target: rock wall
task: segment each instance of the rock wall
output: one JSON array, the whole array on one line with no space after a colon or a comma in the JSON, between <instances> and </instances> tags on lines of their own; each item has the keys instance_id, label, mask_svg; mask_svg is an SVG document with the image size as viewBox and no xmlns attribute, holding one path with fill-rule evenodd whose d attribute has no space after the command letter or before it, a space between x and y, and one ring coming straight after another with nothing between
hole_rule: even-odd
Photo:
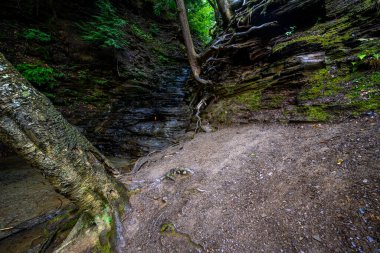
<instances>
[{"instance_id":1,"label":"rock wall","mask_svg":"<svg viewBox=\"0 0 380 253\"><path fill-rule=\"evenodd\" d=\"M207 110L203 114L203 118L216 125L220 124L243 123L255 121L275 121L290 122L337 120L364 114L372 115L380 110L379 90L380 78L379 66L380 42L380 26L379 7L376 1L344 0L295 0L289 1L264 0L260 1L250 1L237 12L228 31L223 32L210 48L208 54L212 56L203 67L203 75L215 83L202 92L212 94Z\"/></svg>"},{"instance_id":2,"label":"rock wall","mask_svg":"<svg viewBox=\"0 0 380 253\"><path fill-rule=\"evenodd\" d=\"M105 49L94 44L85 43L81 38L83 33L77 24L93 20L93 15L100 13L93 1L88 0L70 1L52 1L13 0L0 3L0 51L15 65L27 63L52 68L63 74L53 88L37 87L47 95L70 123L78 127L83 134L97 147L108 155L136 158L150 152L173 144L183 135L189 122L191 111L187 104L186 82L189 75L186 58L182 46L178 40L180 33L175 20L165 17L163 12L159 17L153 13L152 1L147 0L131 1L111 1L120 17L124 18L128 23L125 27L125 34L128 45L118 50ZM51 42L42 42L27 40L21 34L29 28L37 29L51 35Z\"/></svg>"}]
</instances>

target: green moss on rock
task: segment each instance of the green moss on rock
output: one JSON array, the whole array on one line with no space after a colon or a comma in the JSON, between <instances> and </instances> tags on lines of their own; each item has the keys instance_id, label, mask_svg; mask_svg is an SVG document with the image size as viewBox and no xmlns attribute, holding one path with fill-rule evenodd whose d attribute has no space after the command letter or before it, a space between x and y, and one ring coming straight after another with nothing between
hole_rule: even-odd
<instances>
[{"instance_id":1,"label":"green moss on rock","mask_svg":"<svg viewBox=\"0 0 380 253\"><path fill-rule=\"evenodd\" d=\"M343 73L332 75L329 73L328 69L323 69L313 74L309 79L309 85L300 93L299 98L301 100L313 100L322 97L332 96L336 95L344 90L343 84L350 79L350 75L346 73Z\"/></svg>"},{"instance_id":2,"label":"green moss on rock","mask_svg":"<svg viewBox=\"0 0 380 253\"><path fill-rule=\"evenodd\" d=\"M342 17L342 18L332 21L328 23L324 23L316 25L312 28L306 32L295 35L292 39L278 44L273 47L273 52L277 52L282 50L287 47L296 43L315 44L320 44L324 48L329 48L338 47L342 43L352 38L352 30L349 29L353 27L348 17Z\"/></svg>"},{"instance_id":3,"label":"green moss on rock","mask_svg":"<svg viewBox=\"0 0 380 253\"><path fill-rule=\"evenodd\" d=\"M367 73L355 73L351 76L356 77L352 80L352 84L353 84L345 96L349 100L349 104L355 108L354 112L358 114L363 112L374 111L380 111L380 73L378 70L377 72L373 72L369 74Z\"/></svg>"},{"instance_id":4,"label":"green moss on rock","mask_svg":"<svg viewBox=\"0 0 380 253\"><path fill-rule=\"evenodd\" d=\"M322 122L327 121L330 117L330 115L320 106L309 106L305 108L306 110L306 115L308 120L311 121L317 121Z\"/></svg>"},{"instance_id":5,"label":"green moss on rock","mask_svg":"<svg viewBox=\"0 0 380 253\"><path fill-rule=\"evenodd\" d=\"M240 103L247 107L249 109L254 111L257 110L258 110L261 108L262 92L261 90L253 90L248 92L247 92L238 96L235 98L236 102Z\"/></svg>"}]
</instances>

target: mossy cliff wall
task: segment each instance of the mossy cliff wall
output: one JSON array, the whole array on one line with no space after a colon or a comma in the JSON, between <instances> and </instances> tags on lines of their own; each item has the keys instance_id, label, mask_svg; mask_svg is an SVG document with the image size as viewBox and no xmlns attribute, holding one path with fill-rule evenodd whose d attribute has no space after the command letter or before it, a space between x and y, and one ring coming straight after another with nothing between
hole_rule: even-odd
<instances>
[{"instance_id":1,"label":"mossy cliff wall","mask_svg":"<svg viewBox=\"0 0 380 253\"><path fill-rule=\"evenodd\" d=\"M121 48L103 47L101 41L87 41L83 39L85 31L80 27L91 22L101 22L95 17L103 14L95 0L62 1L54 0L12 0L0 2L0 50L13 65L20 68L36 66L42 71L53 71L59 75L41 80L41 71L31 77L41 83L33 84L49 98L70 123L78 127L83 134L98 148L105 154L135 158L172 144L180 136L184 134L191 113L186 104L184 84L188 76L187 61L182 45L179 41L180 31L174 16L170 17L163 12L158 15L153 12L154 1L148 0L129 1L119 0L110 1L119 20L123 20L127 24L118 31L123 39ZM107 20L97 26L108 26L113 23ZM112 45L112 40L106 41Z\"/></svg>"},{"instance_id":2,"label":"mossy cliff wall","mask_svg":"<svg viewBox=\"0 0 380 253\"><path fill-rule=\"evenodd\" d=\"M222 34L212 47L214 52L213 57L203 68L204 74L215 83L204 90L213 96L208 107L202 117L215 124L225 124L258 121L277 121L290 122L339 120L363 114L373 114L380 110L380 15L379 4L373 0L354 0L350 1L338 0L299 0L287 1L266 0L262 1L250 1L238 11L231 25L232 29ZM249 34L241 34L252 26L263 28ZM265 27L269 22L274 25Z\"/></svg>"}]
</instances>

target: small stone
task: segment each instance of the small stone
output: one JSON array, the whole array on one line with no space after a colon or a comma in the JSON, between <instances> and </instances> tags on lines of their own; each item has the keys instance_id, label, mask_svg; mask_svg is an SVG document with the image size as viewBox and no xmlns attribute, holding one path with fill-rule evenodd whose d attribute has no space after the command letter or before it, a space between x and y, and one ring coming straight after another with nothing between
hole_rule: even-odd
<instances>
[{"instance_id":1,"label":"small stone","mask_svg":"<svg viewBox=\"0 0 380 253\"><path fill-rule=\"evenodd\" d=\"M368 179L364 179L363 182L364 183L368 183Z\"/></svg>"},{"instance_id":2,"label":"small stone","mask_svg":"<svg viewBox=\"0 0 380 253\"><path fill-rule=\"evenodd\" d=\"M264 214L261 214L262 219L263 218L267 217L267 214L263 213Z\"/></svg>"},{"instance_id":3,"label":"small stone","mask_svg":"<svg viewBox=\"0 0 380 253\"><path fill-rule=\"evenodd\" d=\"M165 204L166 203L168 202L168 198L166 196L162 198L162 200Z\"/></svg>"},{"instance_id":4,"label":"small stone","mask_svg":"<svg viewBox=\"0 0 380 253\"><path fill-rule=\"evenodd\" d=\"M206 125L202 125L201 128L204 132L209 133L213 132L215 130L208 124Z\"/></svg>"},{"instance_id":5,"label":"small stone","mask_svg":"<svg viewBox=\"0 0 380 253\"><path fill-rule=\"evenodd\" d=\"M367 236L367 239L369 243L372 243L376 241L371 237L371 236Z\"/></svg>"},{"instance_id":6,"label":"small stone","mask_svg":"<svg viewBox=\"0 0 380 253\"><path fill-rule=\"evenodd\" d=\"M319 235L313 235L312 238L320 242L322 241Z\"/></svg>"}]
</instances>

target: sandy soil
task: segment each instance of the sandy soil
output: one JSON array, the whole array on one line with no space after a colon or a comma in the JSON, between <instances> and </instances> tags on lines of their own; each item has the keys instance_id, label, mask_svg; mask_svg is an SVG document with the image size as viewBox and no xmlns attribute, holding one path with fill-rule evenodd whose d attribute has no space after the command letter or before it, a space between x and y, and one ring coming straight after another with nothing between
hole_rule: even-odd
<instances>
[{"instance_id":1,"label":"sandy soil","mask_svg":"<svg viewBox=\"0 0 380 253\"><path fill-rule=\"evenodd\" d=\"M339 124L267 125L250 125L225 129L212 133L198 134L193 140L152 155L136 174L125 176L121 179L131 188L131 211L124 223L127 240L125 252L380 252L380 189L379 134L380 120L376 117L353 120Z\"/></svg>"}]
</instances>

